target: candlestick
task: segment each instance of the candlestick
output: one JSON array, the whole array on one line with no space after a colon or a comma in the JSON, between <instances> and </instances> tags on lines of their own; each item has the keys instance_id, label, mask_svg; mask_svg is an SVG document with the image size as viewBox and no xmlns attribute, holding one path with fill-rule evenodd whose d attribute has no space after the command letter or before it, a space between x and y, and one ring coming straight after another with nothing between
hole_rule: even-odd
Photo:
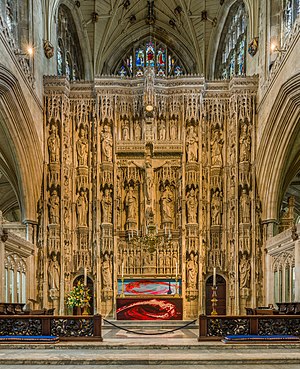
<instances>
[{"instance_id":1,"label":"candlestick","mask_svg":"<svg viewBox=\"0 0 300 369\"><path fill-rule=\"evenodd\" d=\"M216 267L214 267L213 270L213 287L216 287Z\"/></svg>"},{"instance_id":2,"label":"candlestick","mask_svg":"<svg viewBox=\"0 0 300 369\"><path fill-rule=\"evenodd\" d=\"M87 284L87 269L85 266L84 271L84 286L88 285Z\"/></svg>"},{"instance_id":3,"label":"candlestick","mask_svg":"<svg viewBox=\"0 0 300 369\"><path fill-rule=\"evenodd\" d=\"M212 310L211 315L218 315L216 308L217 308L217 288L218 287L214 286L212 288L212 296L211 300L212 306Z\"/></svg>"}]
</instances>

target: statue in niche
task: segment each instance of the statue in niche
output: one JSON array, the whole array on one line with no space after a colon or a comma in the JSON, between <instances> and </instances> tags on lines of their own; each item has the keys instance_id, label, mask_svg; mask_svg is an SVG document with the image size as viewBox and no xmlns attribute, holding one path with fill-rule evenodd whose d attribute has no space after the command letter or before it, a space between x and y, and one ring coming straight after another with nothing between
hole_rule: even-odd
<instances>
[{"instance_id":1,"label":"statue in niche","mask_svg":"<svg viewBox=\"0 0 300 369\"><path fill-rule=\"evenodd\" d=\"M175 117L173 116L170 120L169 124L170 134L170 140L173 140L171 141L178 139L177 134L177 121Z\"/></svg>"},{"instance_id":2,"label":"statue in niche","mask_svg":"<svg viewBox=\"0 0 300 369\"><path fill-rule=\"evenodd\" d=\"M166 250L165 261L165 272L167 273L171 273L171 254L170 249L168 249Z\"/></svg>"},{"instance_id":3,"label":"statue in niche","mask_svg":"<svg viewBox=\"0 0 300 369\"><path fill-rule=\"evenodd\" d=\"M70 203L69 199L65 199L64 204L64 226L65 228L69 228L70 226Z\"/></svg>"},{"instance_id":4,"label":"statue in niche","mask_svg":"<svg viewBox=\"0 0 300 369\"><path fill-rule=\"evenodd\" d=\"M187 154L187 161L190 162L197 162L198 158L198 138L197 134L193 125L192 125L188 128L186 140Z\"/></svg>"},{"instance_id":5,"label":"statue in niche","mask_svg":"<svg viewBox=\"0 0 300 369\"><path fill-rule=\"evenodd\" d=\"M111 223L112 221L112 201L111 192L107 187L104 191L104 195L102 198L102 212L103 216L102 221L104 223Z\"/></svg>"},{"instance_id":6,"label":"statue in niche","mask_svg":"<svg viewBox=\"0 0 300 369\"><path fill-rule=\"evenodd\" d=\"M139 120L137 118L134 123L134 140L138 141L141 140L141 124Z\"/></svg>"},{"instance_id":7,"label":"statue in niche","mask_svg":"<svg viewBox=\"0 0 300 369\"><path fill-rule=\"evenodd\" d=\"M58 290L59 290L60 284L60 267L59 262L58 262L56 253L53 252L50 259L48 267L48 282L49 290L53 289Z\"/></svg>"},{"instance_id":8,"label":"statue in niche","mask_svg":"<svg viewBox=\"0 0 300 369\"><path fill-rule=\"evenodd\" d=\"M213 133L211 143L212 151L212 155L211 159L213 167L214 166L222 166L222 140L221 135L219 130L214 130Z\"/></svg>"},{"instance_id":9,"label":"statue in niche","mask_svg":"<svg viewBox=\"0 0 300 369\"><path fill-rule=\"evenodd\" d=\"M60 139L58 135L57 128L56 124L52 124L50 134L47 141L48 145L49 157L49 162L52 163L57 163L59 162L60 154Z\"/></svg>"},{"instance_id":10,"label":"statue in niche","mask_svg":"<svg viewBox=\"0 0 300 369\"><path fill-rule=\"evenodd\" d=\"M77 213L77 218L78 226L87 226L87 218L88 208L86 196L85 191L81 189L80 194L78 198L76 203Z\"/></svg>"},{"instance_id":11,"label":"statue in niche","mask_svg":"<svg viewBox=\"0 0 300 369\"><path fill-rule=\"evenodd\" d=\"M111 290L112 288L112 271L111 262L108 254L104 254L102 265L102 289L105 290Z\"/></svg>"},{"instance_id":12,"label":"statue in niche","mask_svg":"<svg viewBox=\"0 0 300 369\"><path fill-rule=\"evenodd\" d=\"M166 138L166 122L164 118L162 116L158 121L158 137L160 141L165 140Z\"/></svg>"},{"instance_id":13,"label":"statue in niche","mask_svg":"<svg viewBox=\"0 0 300 369\"><path fill-rule=\"evenodd\" d=\"M49 199L49 205L48 203L49 209L49 222L52 224L59 224L59 211L60 199L58 195L57 190L54 189Z\"/></svg>"},{"instance_id":14,"label":"statue in niche","mask_svg":"<svg viewBox=\"0 0 300 369\"><path fill-rule=\"evenodd\" d=\"M82 126L79 131L79 139L77 140L76 147L78 161L78 165L81 166L87 166L88 150L88 141L86 137L86 131Z\"/></svg>"},{"instance_id":15,"label":"statue in niche","mask_svg":"<svg viewBox=\"0 0 300 369\"><path fill-rule=\"evenodd\" d=\"M176 275L174 276L178 276L175 274L178 273L178 261L177 252L174 250L172 254L172 261L173 273Z\"/></svg>"},{"instance_id":16,"label":"statue in niche","mask_svg":"<svg viewBox=\"0 0 300 369\"><path fill-rule=\"evenodd\" d=\"M188 287L191 289L196 289L197 283L198 268L198 264L193 252L189 254L189 259L186 264L187 272L187 279Z\"/></svg>"},{"instance_id":17,"label":"statue in niche","mask_svg":"<svg viewBox=\"0 0 300 369\"><path fill-rule=\"evenodd\" d=\"M251 139L248 131L248 127L246 123L245 123L243 124L242 124L241 128L240 141L239 139L240 145L240 161L243 162L248 161L250 160L251 144Z\"/></svg>"},{"instance_id":18,"label":"statue in niche","mask_svg":"<svg viewBox=\"0 0 300 369\"><path fill-rule=\"evenodd\" d=\"M122 139L126 141L130 139L130 134L129 119L125 116L122 123Z\"/></svg>"},{"instance_id":19,"label":"statue in niche","mask_svg":"<svg viewBox=\"0 0 300 369\"><path fill-rule=\"evenodd\" d=\"M148 157L145 162L145 171L146 179L145 177L146 187L146 196L148 204L150 204L152 195L153 185L153 170L151 161Z\"/></svg>"},{"instance_id":20,"label":"statue in niche","mask_svg":"<svg viewBox=\"0 0 300 369\"><path fill-rule=\"evenodd\" d=\"M159 250L158 266L159 273L163 274L161 273L163 273L164 259L164 255L163 250L161 247Z\"/></svg>"},{"instance_id":21,"label":"statue in niche","mask_svg":"<svg viewBox=\"0 0 300 369\"><path fill-rule=\"evenodd\" d=\"M108 125L104 125L103 130L102 134L101 132L102 150L102 157L103 161L111 162L112 160L112 152L113 140L110 127Z\"/></svg>"},{"instance_id":22,"label":"statue in niche","mask_svg":"<svg viewBox=\"0 0 300 369\"><path fill-rule=\"evenodd\" d=\"M248 288L250 285L250 277L251 269L250 260L248 259L246 254L243 254L243 255L240 261L239 271L240 273L240 288Z\"/></svg>"},{"instance_id":23,"label":"statue in niche","mask_svg":"<svg viewBox=\"0 0 300 369\"><path fill-rule=\"evenodd\" d=\"M242 192L240 200L241 220L242 223L249 223L250 221L250 199L245 188L242 191Z\"/></svg>"},{"instance_id":24,"label":"statue in niche","mask_svg":"<svg viewBox=\"0 0 300 369\"><path fill-rule=\"evenodd\" d=\"M134 188L131 186L129 186L125 199L125 204L127 211L127 221L136 221L137 209L137 200L136 196L134 192Z\"/></svg>"},{"instance_id":25,"label":"statue in niche","mask_svg":"<svg viewBox=\"0 0 300 369\"><path fill-rule=\"evenodd\" d=\"M221 225L222 204L222 202L221 195L219 190L218 190L213 194L211 202L211 211L212 221L212 225Z\"/></svg>"},{"instance_id":26,"label":"statue in niche","mask_svg":"<svg viewBox=\"0 0 300 369\"><path fill-rule=\"evenodd\" d=\"M161 210L162 222L172 222L173 218L173 206L174 201L173 194L171 190L169 185L167 185L162 193L160 201L161 201Z\"/></svg>"},{"instance_id":27,"label":"statue in niche","mask_svg":"<svg viewBox=\"0 0 300 369\"><path fill-rule=\"evenodd\" d=\"M197 223L197 216L198 204L198 200L196 194L196 192L193 188L188 192L187 197L187 213L188 223L192 223L193 224Z\"/></svg>"},{"instance_id":28,"label":"statue in niche","mask_svg":"<svg viewBox=\"0 0 300 369\"><path fill-rule=\"evenodd\" d=\"M128 261L129 273L134 273L134 253L133 249L131 249L129 250Z\"/></svg>"}]
</instances>

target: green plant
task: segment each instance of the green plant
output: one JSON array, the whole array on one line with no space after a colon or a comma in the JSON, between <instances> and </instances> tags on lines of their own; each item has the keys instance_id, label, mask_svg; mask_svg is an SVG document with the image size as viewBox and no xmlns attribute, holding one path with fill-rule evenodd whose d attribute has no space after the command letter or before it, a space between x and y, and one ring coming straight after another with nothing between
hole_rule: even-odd
<instances>
[{"instance_id":1,"label":"green plant","mask_svg":"<svg viewBox=\"0 0 300 369\"><path fill-rule=\"evenodd\" d=\"M66 302L67 306L72 307L89 307L91 298L90 291L81 281L78 281L77 285L73 287L73 288L68 294L66 298Z\"/></svg>"}]
</instances>

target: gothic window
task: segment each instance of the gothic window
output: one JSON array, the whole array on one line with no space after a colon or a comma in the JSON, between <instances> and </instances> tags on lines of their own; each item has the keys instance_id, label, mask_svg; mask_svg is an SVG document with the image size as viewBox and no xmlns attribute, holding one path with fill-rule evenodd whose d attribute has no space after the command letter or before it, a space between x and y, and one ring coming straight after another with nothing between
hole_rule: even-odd
<instances>
[{"instance_id":1,"label":"gothic window","mask_svg":"<svg viewBox=\"0 0 300 369\"><path fill-rule=\"evenodd\" d=\"M300 0L284 0L283 3L283 32L283 43L291 31L294 23L297 17L299 16L300 12Z\"/></svg>"},{"instance_id":2,"label":"gothic window","mask_svg":"<svg viewBox=\"0 0 300 369\"><path fill-rule=\"evenodd\" d=\"M225 23L220 41L218 52L217 51L215 74L216 72L216 78L228 79L238 75L246 75L246 60L245 56L247 28L247 15L244 3L243 1L237 1L231 8Z\"/></svg>"},{"instance_id":3,"label":"gothic window","mask_svg":"<svg viewBox=\"0 0 300 369\"><path fill-rule=\"evenodd\" d=\"M70 80L77 80L83 78L83 63L78 36L76 30L75 24L70 11L65 5L60 5L58 12L58 24L57 33L58 37L57 58L57 75L64 75Z\"/></svg>"},{"instance_id":4,"label":"gothic window","mask_svg":"<svg viewBox=\"0 0 300 369\"><path fill-rule=\"evenodd\" d=\"M14 15L12 0L6 0L6 23L8 28L11 33L13 33Z\"/></svg>"},{"instance_id":5,"label":"gothic window","mask_svg":"<svg viewBox=\"0 0 300 369\"><path fill-rule=\"evenodd\" d=\"M57 53L57 72L59 76L63 75L64 74L63 71L64 71L63 62L64 59L63 52L62 40L59 40L58 44Z\"/></svg>"},{"instance_id":6,"label":"gothic window","mask_svg":"<svg viewBox=\"0 0 300 369\"><path fill-rule=\"evenodd\" d=\"M174 53L161 43L156 41L149 41L144 44L141 44L131 50L121 61L116 69L117 74L121 76L135 76L139 77L144 75L144 67L151 67L155 68L156 74L158 76L163 77L167 75L174 76L179 76L184 74L184 69L181 62L174 54Z\"/></svg>"},{"instance_id":7,"label":"gothic window","mask_svg":"<svg viewBox=\"0 0 300 369\"><path fill-rule=\"evenodd\" d=\"M16 254L8 254L5 259L5 271L4 275L5 281L4 280L5 290L5 303L26 303L26 264L22 257Z\"/></svg>"},{"instance_id":8,"label":"gothic window","mask_svg":"<svg viewBox=\"0 0 300 369\"><path fill-rule=\"evenodd\" d=\"M288 254L282 253L284 254L279 255L275 262L273 267L274 279L274 303L285 301L283 302L293 302L295 298L295 273L294 258L292 254Z\"/></svg>"}]
</instances>

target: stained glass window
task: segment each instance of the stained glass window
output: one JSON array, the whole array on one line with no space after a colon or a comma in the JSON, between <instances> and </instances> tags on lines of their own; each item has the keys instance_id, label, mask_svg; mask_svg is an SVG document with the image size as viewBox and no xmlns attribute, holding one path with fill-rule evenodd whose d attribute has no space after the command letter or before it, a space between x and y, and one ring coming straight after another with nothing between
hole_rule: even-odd
<instances>
[{"instance_id":1,"label":"stained glass window","mask_svg":"<svg viewBox=\"0 0 300 369\"><path fill-rule=\"evenodd\" d=\"M283 26L282 28L283 38L282 42L284 43L285 40L291 31L293 27L293 25L297 17L299 16L300 12L300 0L284 0L283 5Z\"/></svg>"},{"instance_id":2,"label":"stained glass window","mask_svg":"<svg viewBox=\"0 0 300 369\"><path fill-rule=\"evenodd\" d=\"M57 72L59 76L63 75L63 58L62 49L60 43L61 42L59 42L57 50Z\"/></svg>"},{"instance_id":3,"label":"stained glass window","mask_svg":"<svg viewBox=\"0 0 300 369\"><path fill-rule=\"evenodd\" d=\"M8 28L10 32L13 32L13 24L14 20L13 13L12 3L11 0L7 0L6 3L6 23Z\"/></svg>"},{"instance_id":4,"label":"stained glass window","mask_svg":"<svg viewBox=\"0 0 300 369\"><path fill-rule=\"evenodd\" d=\"M72 63L69 53L67 53L66 64L66 77L71 80L72 79L72 75L71 71Z\"/></svg>"},{"instance_id":5,"label":"stained glass window","mask_svg":"<svg viewBox=\"0 0 300 369\"><path fill-rule=\"evenodd\" d=\"M230 10L223 29L222 36L220 39L219 48L217 53L215 73L217 78L227 79L237 75L246 75L246 60L245 56L247 27L247 15L244 2L240 0L233 5Z\"/></svg>"},{"instance_id":6,"label":"stained glass window","mask_svg":"<svg viewBox=\"0 0 300 369\"><path fill-rule=\"evenodd\" d=\"M76 30L75 24L70 11L65 5L60 5L58 12L58 31L57 29L58 36L57 59L57 71L58 75L64 75L71 80L75 80L83 78L83 61L78 36Z\"/></svg>"},{"instance_id":7,"label":"stained glass window","mask_svg":"<svg viewBox=\"0 0 300 369\"><path fill-rule=\"evenodd\" d=\"M133 76L140 77L144 75L144 67L155 67L156 75L160 77L164 77L168 75L175 76L179 76L184 74L184 69L181 62L166 46L159 42L155 41L149 41L144 44L141 44L137 47L130 50L126 57L122 59L117 68L116 73L121 76Z\"/></svg>"},{"instance_id":8,"label":"stained glass window","mask_svg":"<svg viewBox=\"0 0 300 369\"><path fill-rule=\"evenodd\" d=\"M145 66L144 55L144 49L140 48L136 50L136 57L135 61L136 67L143 67Z\"/></svg>"}]
</instances>

